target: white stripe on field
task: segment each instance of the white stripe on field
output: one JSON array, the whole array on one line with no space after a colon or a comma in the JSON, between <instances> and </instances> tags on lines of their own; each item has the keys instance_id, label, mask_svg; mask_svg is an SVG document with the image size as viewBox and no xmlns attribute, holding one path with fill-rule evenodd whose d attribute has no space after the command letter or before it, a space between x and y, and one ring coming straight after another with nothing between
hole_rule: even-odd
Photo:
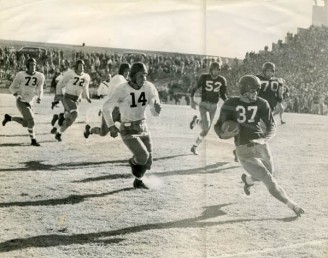
<instances>
[{"instance_id":1,"label":"white stripe on field","mask_svg":"<svg viewBox=\"0 0 328 258\"><path fill-rule=\"evenodd\" d=\"M277 251L287 249L296 248L301 247L307 245L320 245L327 244L327 240L313 240L315 241L310 241L306 242L293 244L286 246L279 247L273 248L268 248L259 250L249 251L232 254L225 254L217 256L214 257L236 257L240 256L242 257L246 255L258 254L265 253L273 251Z\"/></svg>"}]
</instances>

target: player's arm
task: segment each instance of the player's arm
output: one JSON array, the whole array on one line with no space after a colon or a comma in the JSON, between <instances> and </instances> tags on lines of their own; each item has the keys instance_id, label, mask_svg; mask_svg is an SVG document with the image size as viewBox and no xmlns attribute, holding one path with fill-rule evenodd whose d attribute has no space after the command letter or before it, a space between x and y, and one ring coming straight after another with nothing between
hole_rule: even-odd
<instances>
[{"instance_id":1,"label":"player's arm","mask_svg":"<svg viewBox=\"0 0 328 258\"><path fill-rule=\"evenodd\" d=\"M39 78L36 90L37 100L37 101L35 102L40 103L43 96L44 90L45 78L44 74L40 73L40 78Z\"/></svg>"},{"instance_id":2,"label":"player's arm","mask_svg":"<svg viewBox=\"0 0 328 258\"><path fill-rule=\"evenodd\" d=\"M90 77L89 75L87 79L86 77L85 87L83 89L83 94L88 102L91 103L91 100L89 94L89 87L90 81Z\"/></svg>"},{"instance_id":3,"label":"player's arm","mask_svg":"<svg viewBox=\"0 0 328 258\"><path fill-rule=\"evenodd\" d=\"M150 110L153 116L158 116L160 113L162 108L161 105L159 98L159 95L157 90L152 84L151 86L151 97L152 95L150 102Z\"/></svg>"},{"instance_id":4,"label":"player's arm","mask_svg":"<svg viewBox=\"0 0 328 258\"><path fill-rule=\"evenodd\" d=\"M230 120L231 115L227 104L225 102L221 108L219 117L215 125L214 124L214 129L215 133L219 136L219 138L223 139L225 138L223 134L222 126L225 121Z\"/></svg>"},{"instance_id":5,"label":"player's arm","mask_svg":"<svg viewBox=\"0 0 328 258\"><path fill-rule=\"evenodd\" d=\"M103 106L102 111L103 109L103 116L106 123L109 128L112 126L115 126L114 123L112 115L112 113L115 107L118 106L118 103L120 99L121 92L121 88L115 88L111 95L110 95L104 103Z\"/></svg>"},{"instance_id":6,"label":"player's arm","mask_svg":"<svg viewBox=\"0 0 328 258\"><path fill-rule=\"evenodd\" d=\"M271 109L268 102L267 101L263 107L261 107L261 118L263 122L264 122L266 126L266 130L264 133L264 141L266 142L273 138L276 132L276 125L272 114Z\"/></svg>"},{"instance_id":7,"label":"player's arm","mask_svg":"<svg viewBox=\"0 0 328 258\"><path fill-rule=\"evenodd\" d=\"M284 80L282 78L278 78L278 84L277 97L277 101L281 103L283 99L283 86Z\"/></svg>"},{"instance_id":8,"label":"player's arm","mask_svg":"<svg viewBox=\"0 0 328 258\"><path fill-rule=\"evenodd\" d=\"M63 94L62 90L65 86L68 81L69 81L70 77L70 73L68 72L66 73L65 73L62 79L57 83L56 88L56 95L58 96L62 96Z\"/></svg>"},{"instance_id":9,"label":"player's arm","mask_svg":"<svg viewBox=\"0 0 328 258\"><path fill-rule=\"evenodd\" d=\"M20 95L19 94L20 78L19 73L17 73L14 78L14 79L9 88L9 90L16 98Z\"/></svg>"},{"instance_id":10,"label":"player's arm","mask_svg":"<svg viewBox=\"0 0 328 258\"><path fill-rule=\"evenodd\" d=\"M224 84L223 82L223 84L220 88L220 96L222 99L222 100L226 101L228 99L227 92L227 82L225 78L223 77Z\"/></svg>"}]
</instances>

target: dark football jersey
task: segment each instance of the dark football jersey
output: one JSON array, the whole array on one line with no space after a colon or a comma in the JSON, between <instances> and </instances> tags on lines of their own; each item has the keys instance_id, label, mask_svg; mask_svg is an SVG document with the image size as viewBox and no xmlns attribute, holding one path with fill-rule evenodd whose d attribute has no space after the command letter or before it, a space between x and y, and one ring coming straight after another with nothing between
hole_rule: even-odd
<instances>
[{"instance_id":1,"label":"dark football jersey","mask_svg":"<svg viewBox=\"0 0 328 258\"><path fill-rule=\"evenodd\" d=\"M261 83L261 87L259 91L258 96L263 98L268 101L270 106L271 110L273 110L277 104L277 103L282 101L282 96L279 96L278 93L279 89L282 87L282 83L278 80L278 78L273 77L269 79L267 79L262 75L255 75L260 79Z\"/></svg>"},{"instance_id":2,"label":"dark football jersey","mask_svg":"<svg viewBox=\"0 0 328 258\"><path fill-rule=\"evenodd\" d=\"M267 101L263 99L258 97L256 101L251 103L247 103L241 100L240 97L233 97L224 102L223 106L221 107L219 119L215 125L215 129L216 133L225 121L230 120L238 122L240 126L240 130L239 134L235 138L235 142L236 146L250 143L252 139L266 138L270 138L274 135L276 126L272 115L271 110ZM265 123L266 129L264 132L261 126L261 120Z\"/></svg>"},{"instance_id":3,"label":"dark football jersey","mask_svg":"<svg viewBox=\"0 0 328 258\"><path fill-rule=\"evenodd\" d=\"M212 78L211 74L202 74L197 83L197 85L195 89L193 89L191 95L192 95L192 97L197 89L201 88L201 101L214 103L218 103L220 97L224 100L228 99L227 98L227 84L226 79L222 76L218 76L218 77L214 79Z\"/></svg>"}]
</instances>

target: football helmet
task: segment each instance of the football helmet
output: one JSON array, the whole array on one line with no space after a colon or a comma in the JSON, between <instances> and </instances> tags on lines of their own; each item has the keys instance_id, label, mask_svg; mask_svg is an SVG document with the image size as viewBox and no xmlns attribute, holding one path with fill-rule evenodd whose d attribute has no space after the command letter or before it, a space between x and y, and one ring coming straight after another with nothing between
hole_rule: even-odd
<instances>
[{"instance_id":1,"label":"football helmet","mask_svg":"<svg viewBox=\"0 0 328 258\"><path fill-rule=\"evenodd\" d=\"M259 90L261 86L261 82L260 82L259 78L253 75L244 75L246 76L242 76L239 81L238 84L240 91L241 95L242 95L250 90Z\"/></svg>"},{"instance_id":2,"label":"football helmet","mask_svg":"<svg viewBox=\"0 0 328 258\"><path fill-rule=\"evenodd\" d=\"M264 73L268 70L273 70L271 71L275 72L275 64L271 62L265 62L262 67L262 72Z\"/></svg>"},{"instance_id":3,"label":"football helmet","mask_svg":"<svg viewBox=\"0 0 328 258\"><path fill-rule=\"evenodd\" d=\"M130 64L126 63L122 63L119 68L118 74L121 75L123 75L126 70L128 70L128 72L131 68Z\"/></svg>"},{"instance_id":4,"label":"football helmet","mask_svg":"<svg viewBox=\"0 0 328 258\"><path fill-rule=\"evenodd\" d=\"M35 59L34 58L30 58L26 60L25 64L28 69L30 63L32 63L36 64L37 63Z\"/></svg>"},{"instance_id":5,"label":"football helmet","mask_svg":"<svg viewBox=\"0 0 328 258\"><path fill-rule=\"evenodd\" d=\"M135 62L137 63L133 63L130 70L130 77L133 82L134 82L134 78L137 73L142 72L144 74L148 74L148 72L147 68L144 63L140 62Z\"/></svg>"},{"instance_id":6,"label":"football helmet","mask_svg":"<svg viewBox=\"0 0 328 258\"><path fill-rule=\"evenodd\" d=\"M75 69L77 69L79 64L81 64L85 65L85 63L82 59L78 59L75 64Z\"/></svg>"},{"instance_id":7,"label":"football helmet","mask_svg":"<svg viewBox=\"0 0 328 258\"><path fill-rule=\"evenodd\" d=\"M222 64L223 63L219 62L215 61L217 62L212 62L210 65L209 70L211 74L214 69L218 69L220 72Z\"/></svg>"}]
</instances>

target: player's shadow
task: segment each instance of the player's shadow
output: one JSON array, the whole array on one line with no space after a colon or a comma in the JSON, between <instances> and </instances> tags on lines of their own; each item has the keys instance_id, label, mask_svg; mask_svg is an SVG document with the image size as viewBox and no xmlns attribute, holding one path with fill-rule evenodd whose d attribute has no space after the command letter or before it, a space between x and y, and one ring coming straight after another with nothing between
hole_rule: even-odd
<instances>
[{"instance_id":1,"label":"player's shadow","mask_svg":"<svg viewBox=\"0 0 328 258\"><path fill-rule=\"evenodd\" d=\"M99 161L93 162L95 161L76 162L64 163L60 163L55 165L47 164L43 164L43 161L30 161L19 163L24 165L23 167L7 168L0 168L0 172L8 171L38 171L42 170L49 171L55 171L59 170L76 169L83 168L85 169L89 167L91 168L95 168L95 166L99 166L109 164L120 164L123 166L129 166L127 160L126 159L122 160ZM181 155L176 155L159 158L153 160L168 159L174 158L178 157L185 156L185 154ZM116 178L122 178L119 173ZM14 145L9 145L12 146ZM19 146L21 145L16 145ZM31 145L26 145L29 146Z\"/></svg>"},{"instance_id":2,"label":"player's shadow","mask_svg":"<svg viewBox=\"0 0 328 258\"><path fill-rule=\"evenodd\" d=\"M228 164L231 162L217 162L217 163L205 166L206 167L199 167L190 169L180 170L169 171L154 173L157 177L164 177L180 175L186 175L205 174L203 173L209 174L216 173L229 169L237 168L240 166L233 166L223 167L223 166ZM97 181L105 180L122 179L127 179L132 177L132 174L128 173L130 174L111 174L98 177L94 177L88 178L82 180L72 181L76 183L82 182L81 183Z\"/></svg>"},{"instance_id":3,"label":"player's shadow","mask_svg":"<svg viewBox=\"0 0 328 258\"><path fill-rule=\"evenodd\" d=\"M132 188L125 188L105 193L97 194L74 195L71 195L65 198L51 199L46 200L26 201L18 202L0 203L0 208L4 208L16 206L24 207L25 206L47 206L66 205L77 204L82 202L86 200L84 199L90 198L94 198L107 196L115 194L122 192L134 190L134 188L130 187Z\"/></svg>"},{"instance_id":4,"label":"player's shadow","mask_svg":"<svg viewBox=\"0 0 328 258\"><path fill-rule=\"evenodd\" d=\"M93 168L98 165L110 164L125 163L126 163L126 160L113 160L115 161L111 161L89 162L64 163L53 165L49 164L45 164L41 163L44 161L29 161L20 163L20 164L24 164L24 167L8 168L2 168L1 167L0 172L8 171L38 171L42 170L49 171L54 171L72 169L78 169L82 167L84 168L89 167L93 167Z\"/></svg>"},{"instance_id":5,"label":"player's shadow","mask_svg":"<svg viewBox=\"0 0 328 258\"><path fill-rule=\"evenodd\" d=\"M253 221L280 221L284 222L288 218L278 219L271 218L267 219L240 219L219 221L207 222L204 220L213 219L224 215L227 213L221 210L225 206L232 205L229 203L225 204L204 207L206 208L201 215L196 217L167 222L146 224L108 231L80 234L74 234L68 235L60 234L42 235L24 238L19 238L13 239L0 243L0 252L6 252L30 248L64 246L79 244L97 243L108 244L118 243L125 240L123 237L132 234L153 230L157 230L197 228L203 229L207 227L216 226L227 224L241 223ZM103 239L108 238L110 239Z\"/></svg>"}]
</instances>

